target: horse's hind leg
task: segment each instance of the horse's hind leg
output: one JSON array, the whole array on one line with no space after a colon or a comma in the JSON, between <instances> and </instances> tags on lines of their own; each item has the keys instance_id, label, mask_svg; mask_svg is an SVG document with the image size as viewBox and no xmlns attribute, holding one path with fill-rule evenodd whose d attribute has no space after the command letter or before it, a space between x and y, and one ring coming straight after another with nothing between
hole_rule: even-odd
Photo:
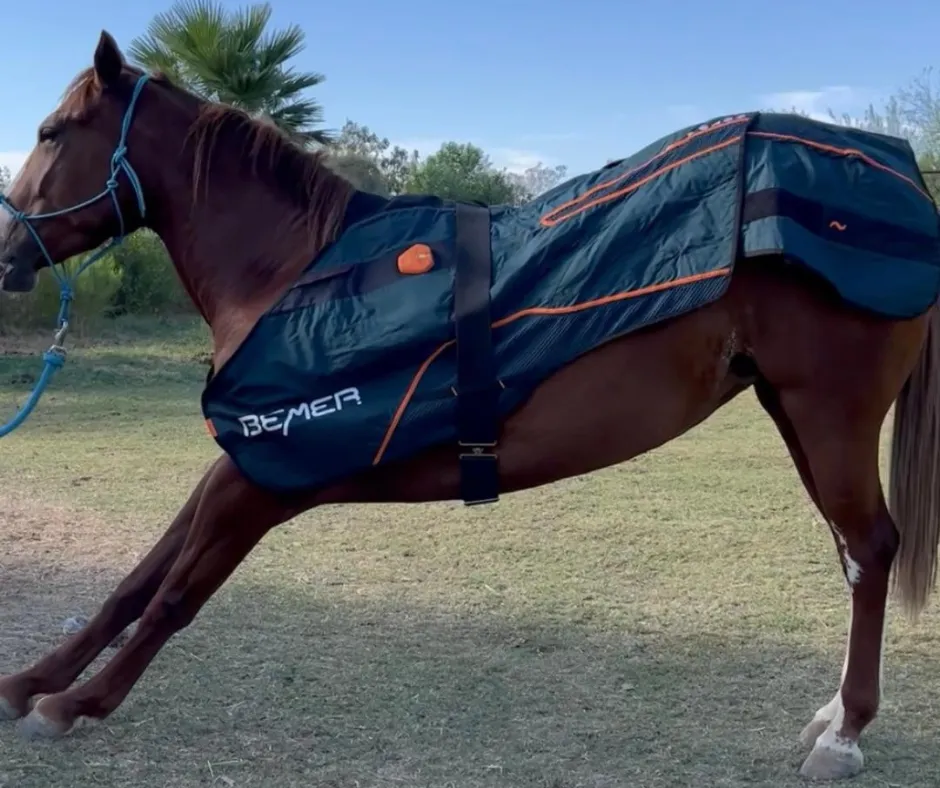
<instances>
[{"instance_id":1,"label":"horse's hind leg","mask_svg":"<svg viewBox=\"0 0 940 788\"><path fill-rule=\"evenodd\" d=\"M831 528L851 596L850 629L840 688L835 697L819 710L802 735L814 745L800 772L813 779L831 779L852 776L863 768L863 756L857 742L863 730L876 716L880 702L883 634L889 575L900 537L886 505L879 474L878 459L880 427L915 358L921 327L858 322L850 327L833 322L815 334L827 343L789 343L787 351L777 345L775 354L755 358L765 380L758 388L762 402L779 426L807 488ZM819 363L819 356L833 355L831 362ZM801 359L797 348L803 348L808 357Z\"/></svg>"},{"instance_id":2,"label":"horse's hind leg","mask_svg":"<svg viewBox=\"0 0 940 788\"><path fill-rule=\"evenodd\" d=\"M856 773L863 767L863 756L856 742L863 728L875 717L881 696L881 655L888 576L898 543L898 535L886 507L878 473L877 432L866 439L850 435L855 429L845 424L833 424L817 402L795 393L780 397L763 382L756 386L759 400L778 426L807 490L830 526L851 594L849 634L839 687L830 702L820 708L799 736L805 745L815 747L801 770L805 776L821 778L845 777Z\"/></svg>"},{"instance_id":3,"label":"horse's hind leg","mask_svg":"<svg viewBox=\"0 0 940 788\"><path fill-rule=\"evenodd\" d=\"M68 688L98 655L129 625L139 618L179 554L187 534L208 474L197 486L164 535L107 599L99 611L84 628L30 667L16 674L0 678L0 720L16 719L29 713L31 699L36 695L60 692Z\"/></svg>"},{"instance_id":4,"label":"horse's hind leg","mask_svg":"<svg viewBox=\"0 0 940 788\"><path fill-rule=\"evenodd\" d=\"M878 441L881 418L857 423L850 413L839 415L839 407L825 408L825 400L795 393L780 399L795 428L807 458L825 516L835 540L851 595L850 630L840 689L835 698L819 710L804 733L804 740L819 734L801 770L805 776L823 779L851 776L861 770L864 761L857 742L863 730L876 716L880 702L883 634L889 574L899 543L899 534L887 510L878 471Z\"/></svg>"},{"instance_id":5,"label":"horse's hind leg","mask_svg":"<svg viewBox=\"0 0 940 788\"><path fill-rule=\"evenodd\" d=\"M777 393L762 379L755 384L755 392L760 403L775 423L790 453L792 459L807 492L821 514L825 517L807 457L801 445L796 431L782 407ZM829 703L819 708L813 718L805 727L800 735L801 742L806 746L812 746L833 720L841 706L841 692L838 688ZM848 662L849 647L847 642L840 683L844 680ZM851 630L851 620L848 628Z\"/></svg>"}]
</instances>

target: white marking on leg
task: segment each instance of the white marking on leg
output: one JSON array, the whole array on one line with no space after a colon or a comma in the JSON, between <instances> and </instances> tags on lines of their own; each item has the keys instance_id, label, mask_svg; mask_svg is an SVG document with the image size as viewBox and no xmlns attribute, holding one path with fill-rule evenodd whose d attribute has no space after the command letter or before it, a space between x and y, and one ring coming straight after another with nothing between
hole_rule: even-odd
<instances>
[{"instance_id":1,"label":"white marking on leg","mask_svg":"<svg viewBox=\"0 0 940 788\"><path fill-rule=\"evenodd\" d=\"M851 636L854 613L852 601L850 597L849 612L845 651L842 669L840 677L840 683L838 695L841 700L841 687L846 677L849 661L851 642ZM851 598L851 590L850 595Z\"/></svg>"},{"instance_id":2,"label":"white marking on leg","mask_svg":"<svg viewBox=\"0 0 940 788\"><path fill-rule=\"evenodd\" d=\"M847 672L849 662L852 626L853 620L853 609L850 605L847 640L839 688L829 703L818 710L814 716L814 722L830 722L826 728L817 739L814 745L813 750L828 750L838 754L850 756L854 759L861 759L862 755L858 743L840 734L844 722L845 712L842 696L842 688Z\"/></svg>"},{"instance_id":3,"label":"white marking on leg","mask_svg":"<svg viewBox=\"0 0 940 788\"><path fill-rule=\"evenodd\" d=\"M844 721L844 707L841 701L841 691L840 689L838 707L835 715L827 728L817 740L814 749L823 749L832 751L839 754L849 755L855 758L861 758L861 752L857 742L842 735L841 731Z\"/></svg>"},{"instance_id":4,"label":"white marking on leg","mask_svg":"<svg viewBox=\"0 0 940 788\"><path fill-rule=\"evenodd\" d=\"M845 676L849 668L849 647L852 641L852 606L849 604L849 628L845 643L845 655L842 659L842 674L839 679L839 687L828 703L816 710L813 718L803 731L802 736L809 736L818 739L824 731L823 724L827 726L838 716L845 716L845 710L842 705L842 684L845 680ZM809 744L813 739L804 739L804 744Z\"/></svg>"},{"instance_id":5,"label":"white marking on leg","mask_svg":"<svg viewBox=\"0 0 940 788\"><path fill-rule=\"evenodd\" d=\"M841 685L831 700L824 706L818 709L813 718L813 722L822 722L831 723L838 715L844 715L841 696Z\"/></svg>"},{"instance_id":6,"label":"white marking on leg","mask_svg":"<svg viewBox=\"0 0 940 788\"><path fill-rule=\"evenodd\" d=\"M860 580L862 572L860 564L852 558L849 552L846 540L841 532L835 524L830 521L829 525L838 542L845 567L845 571L846 579L850 587L856 586Z\"/></svg>"},{"instance_id":7,"label":"white marking on leg","mask_svg":"<svg viewBox=\"0 0 940 788\"><path fill-rule=\"evenodd\" d=\"M881 642L879 656L879 706L884 697L884 670L885 648L885 642L887 627L888 610L886 602L884 612L881 635Z\"/></svg>"},{"instance_id":8,"label":"white marking on leg","mask_svg":"<svg viewBox=\"0 0 940 788\"><path fill-rule=\"evenodd\" d=\"M844 718L844 713L841 707L835 718L815 742L812 750L801 767L800 774L813 780L822 779L830 780L851 777L859 773L864 767L864 756L856 741L841 734Z\"/></svg>"},{"instance_id":9,"label":"white marking on leg","mask_svg":"<svg viewBox=\"0 0 940 788\"><path fill-rule=\"evenodd\" d=\"M831 723L838 716L844 716L844 711L841 694L841 689L847 672L849 657L852 622L853 615L851 606L850 605L848 627L848 633L842 669L840 678L839 687L831 700L825 705L818 709L813 718L813 722L824 722Z\"/></svg>"}]
</instances>

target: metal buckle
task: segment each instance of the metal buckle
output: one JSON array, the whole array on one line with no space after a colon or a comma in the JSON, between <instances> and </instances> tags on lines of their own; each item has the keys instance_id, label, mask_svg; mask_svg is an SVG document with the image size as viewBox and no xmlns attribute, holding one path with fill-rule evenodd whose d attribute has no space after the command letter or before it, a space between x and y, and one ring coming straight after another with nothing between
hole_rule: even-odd
<instances>
[{"instance_id":1,"label":"metal buckle","mask_svg":"<svg viewBox=\"0 0 940 788\"><path fill-rule=\"evenodd\" d=\"M458 455L461 472L461 496L467 506L498 502L498 455L493 451L486 451L495 447L497 443L466 443L458 442L460 447L470 451L461 451Z\"/></svg>"},{"instance_id":2,"label":"metal buckle","mask_svg":"<svg viewBox=\"0 0 940 788\"><path fill-rule=\"evenodd\" d=\"M69 329L69 323L67 319L62 321L61 325L55 333L53 347L61 347L65 337Z\"/></svg>"}]
</instances>

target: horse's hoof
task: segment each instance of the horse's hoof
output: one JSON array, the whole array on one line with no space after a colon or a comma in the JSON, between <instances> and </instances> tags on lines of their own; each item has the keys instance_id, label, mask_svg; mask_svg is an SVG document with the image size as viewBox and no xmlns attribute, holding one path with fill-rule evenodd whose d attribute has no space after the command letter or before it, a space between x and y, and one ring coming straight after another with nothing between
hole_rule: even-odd
<instances>
[{"instance_id":1,"label":"horse's hoof","mask_svg":"<svg viewBox=\"0 0 940 788\"><path fill-rule=\"evenodd\" d=\"M30 703L29 698L23 698L21 693L11 690L16 686L9 676L0 680L0 721L13 721L25 716L30 711ZM4 693L4 686L8 688Z\"/></svg>"},{"instance_id":2,"label":"horse's hoof","mask_svg":"<svg viewBox=\"0 0 940 788\"><path fill-rule=\"evenodd\" d=\"M14 707L6 698L0 696L0 721L14 721L24 716L25 712L21 712Z\"/></svg>"},{"instance_id":3,"label":"horse's hoof","mask_svg":"<svg viewBox=\"0 0 940 788\"><path fill-rule=\"evenodd\" d=\"M28 715L19 720L17 724L17 731L24 738L29 740L61 738L71 732L74 727L74 723L58 721L44 715L40 709L41 700Z\"/></svg>"},{"instance_id":4,"label":"horse's hoof","mask_svg":"<svg viewBox=\"0 0 940 788\"><path fill-rule=\"evenodd\" d=\"M840 739L833 743L817 744L804 762L800 770L801 776L810 780L835 780L853 777L862 771L864 764L863 755L857 743Z\"/></svg>"},{"instance_id":5,"label":"horse's hoof","mask_svg":"<svg viewBox=\"0 0 940 788\"><path fill-rule=\"evenodd\" d=\"M831 721L823 719L814 719L804 727L799 736L800 741L803 746L808 748L813 747L816 741L823 732L828 728Z\"/></svg>"}]
</instances>

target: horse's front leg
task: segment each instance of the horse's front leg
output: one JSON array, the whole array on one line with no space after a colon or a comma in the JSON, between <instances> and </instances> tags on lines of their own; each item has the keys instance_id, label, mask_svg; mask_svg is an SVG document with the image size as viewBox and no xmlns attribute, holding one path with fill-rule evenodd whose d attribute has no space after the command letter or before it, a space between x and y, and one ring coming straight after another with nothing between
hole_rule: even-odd
<instances>
[{"instance_id":1,"label":"horse's front leg","mask_svg":"<svg viewBox=\"0 0 940 788\"><path fill-rule=\"evenodd\" d=\"M166 532L151 550L120 584L85 627L30 667L16 674L0 678L0 720L16 719L30 713L31 699L36 695L60 692L68 688L98 655L128 626L139 618L179 554L189 529L207 478L207 473L199 483Z\"/></svg>"},{"instance_id":2,"label":"horse's front leg","mask_svg":"<svg viewBox=\"0 0 940 788\"><path fill-rule=\"evenodd\" d=\"M227 459L222 458L210 472L196 502L192 522L178 555L144 611L135 632L100 671L84 684L41 698L20 725L25 735L58 736L69 732L80 717L103 719L117 709L152 660L170 637L190 623L204 604L270 529L298 513L300 508L289 509L274 496L248 483Z\"/></svg>"}]
</instances>

